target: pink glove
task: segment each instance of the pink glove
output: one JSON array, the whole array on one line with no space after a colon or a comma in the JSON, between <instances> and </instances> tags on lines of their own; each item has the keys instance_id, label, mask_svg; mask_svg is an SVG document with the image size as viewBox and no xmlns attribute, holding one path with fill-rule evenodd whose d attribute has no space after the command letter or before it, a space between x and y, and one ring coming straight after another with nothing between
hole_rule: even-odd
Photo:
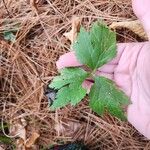
<instances>
[{"instance_id":1,"label":"pink glove","mask_svg":"<svg viewBox=\"0 0 150 150\"><path fill-rule=\"evenodd\" d=\"M127 113L127 117L129 122L142 134L146 137L150 139L150 42L144 42L142 43L128 43L118 44L118 53L116 58L107 64L102 67L98 69L98 74L109 78L115 81L118 86L119 87L130 97L132 104L128 106ZM145 30L150 38L150 20L149 22L150 16L150 0L132 0L133 2L133 8L135 13L143 25ZM59 70L60 69L64 67L79 66L81 65L77 60L74 54L74 52L70 52L66 54L62 56L61 56L57 62L57 66ZM86 82L86 86L90 89L91 83L90 82Z\"/></svg>"}]
</instances>

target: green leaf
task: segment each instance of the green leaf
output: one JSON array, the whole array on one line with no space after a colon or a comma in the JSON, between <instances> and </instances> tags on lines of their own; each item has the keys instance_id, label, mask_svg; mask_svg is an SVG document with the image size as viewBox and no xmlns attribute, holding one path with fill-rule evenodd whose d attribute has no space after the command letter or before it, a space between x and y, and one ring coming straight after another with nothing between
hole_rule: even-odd
<instances>
[{"instance_id":1,"label":"green leaf","mask_svg":"<svg viewBox=\"0 0 150 150\"><path fill-rule=\"evenodd\" d=\"M93 24L91 29L90 32L88 32L83 28L80 29L80 32L77 38L77 41L75 42L73 47L75 51L77 58L78 59L80 63L87 65L89 67L94 70L102 66L116 56L116 48L117 50L116 43L116 36L115 32L112 32L105 24L98 22L97 22Z\"/></svg>"},{"instance_id":2,"label":"green leaf","mask_svg":"<svg viewBox=\"0 0 150 150\"><path fill-rule=\"evenodd\" d=\"M52 109L60 108L65 106L71 103L71 105L76 105L78 103L85 97L86 93L86 88L85 90L82 86L83 81L87 78L89 74L83 70L79 68L66 68L62 70L61 71L61 75L54 78L50 85L48 86L51 88L58 89L58 90L55 101L54 102L52 106Z\"/></svg>"},{"instance_id":3,"label":"green leaf","mask_svg":"<svg viewBox=\"0 0 150 150\"><path fill-rule=\"evenodd\" d=\"M65 87L64 87L59 90L58 90L55 101L54 102L52 106L52 109L60 108L65 106L69 104L70 100L70 94L68 88L68 86L67 86Z\"/></svg>"},{"instance_id":4,"label":"green leaf","mask_svg":"<svg viewBox=\"0 0 150 150\"><path fill-rule=\"evenodd\" d=\"M51 88L59 89L64 86L71 83L75 82L79 82L79 83L84 81L84 80L89 74L83 70L79 68L65 68L61 70L60 73L62 75L58 76L57 76L54 78L49 86Z\"/></svg>"},{"instance_id":5,"label":"green leaf","mask_svg":"<svg viewBox=\"0 0 150 150\"><path fill-rule=\"evenodd\" d=\"M15 42L16 38L16 36L12 33L14 32L9 31L5 31L4 34L4 39L12 42Z\"/></svg>"},{"instance_id":6,"label":"green leaf","mask_svg":"<svg viewBox=\"0 0 150 150\"><path fill-rule=\"evenodd\" d=\"M123 107L130 103L129 102L128 97L120 90L117 88L113 81L110 80L104 77L95 77L95 81L94 85L93 85L89 95L90 97L90 106L93 110L95 112L100 115L103 115L106 109L110 114L111 114L123 120L127 119L126 118L125 114L124 116Z\"/></svg>"},{"instance_id":7,"label":"green leaf","mask_svg":"<svg viewBox=\"0 0 150 150\"><path fill-rule=\"evenodd\" d=\"M82 82L84 81L80 82L77 82L72 84L71 83L69 87L70 89L70 93L71 105L75 106L77 104L85 97L87 91L85 91L87 90L82 87Z\"/></svg>"}]
</instances>

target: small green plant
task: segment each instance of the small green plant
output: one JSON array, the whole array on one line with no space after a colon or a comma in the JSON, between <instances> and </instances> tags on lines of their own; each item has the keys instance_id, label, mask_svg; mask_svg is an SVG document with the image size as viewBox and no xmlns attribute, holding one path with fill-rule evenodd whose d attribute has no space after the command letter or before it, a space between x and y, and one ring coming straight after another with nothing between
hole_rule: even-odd
<instances>
[{"instance_id":1,"label":"small green plant","mask_svg":"<svg viewBox=\"0 0 150 150\"><path fill-rule=\"evenodd\" d=\"M16 41L16 34L18 31L20 27L20 23L17 23L13 22L13 25L14 26L10 26L10 25L12 22L10 21L6 21L8 22L4 22L3 26L5 26L5 30L3 32L3 36L5 40L13 43Z\"/></svg>"},{"instance_id":2,"label":"small green plant","mask_svg":"<svg viewBox=\"0 0 150 150\"><path fill-rule=\"evenodd\" d=\"M116 56L117 49L116 42L116 34L109 29L104 23L99 22L95 22L92 26L89 32L82 27L81 28L76 41L73 46L77 58L79 62L89 68L90 72L88 72L78 67L70 68L65 68L60 71L60 76L56 76L52 81L49 87L58 90L56 95L56 99L53 103L51 107L52 109L61 108L69 104L69 103L74 106L76 105L86 96L87 90L82 87L82 83L88 78L92 79L94 83L93 84L89 94L90 101L89 104L93 111L102 116L107 110L111 114L125 121L126 117L124 114L123 107L129 103L128 98L120 89L118 89L114 82L104 77L98 76L96 74L96 70L111 60Z\"/></svg>"},{"instance_id":3,"label":"small green plant","mask_svg":"<svg viewBox=\"0 0 150 150\"><path fill-rule=\"evenodd\" d=\"M12 31L6 31L2 34L4 35L4 39L11 42L15 42L16 38L16 37Z\"/></svg>"}]
</instances>

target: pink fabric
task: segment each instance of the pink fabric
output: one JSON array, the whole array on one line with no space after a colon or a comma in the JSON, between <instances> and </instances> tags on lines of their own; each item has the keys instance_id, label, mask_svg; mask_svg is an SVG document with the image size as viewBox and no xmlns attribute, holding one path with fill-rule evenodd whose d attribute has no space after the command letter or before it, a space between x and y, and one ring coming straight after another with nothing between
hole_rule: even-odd
<instances>
[{"instance_id":1,"label":"pink fabric","mask_svg":"<svg viewBox=\"0 0 150 150\"><path fill-rule=\"evenodd\" d=\"M128 120L139 132L149 139L150 139L150 42L145 42L141 43L124 43L118 44L118 53L116 58L107 64L102 67L98 69L97 74L100 75L105 76L115 81L118 86L119 87L129 96L132 103L128 106L127 110L127 114ZM132 0L132 3L134 12L137 16L141 22L150 40L150 0ZM74 54L74 52L70 52L60 57L58 61L57 60L57 65L58 69L59 69L70 66L79 66L81 65L77 60ZM87 87L88 91L89 91L92 83L86 81L83 85Z\"/></svg>"}]
</instances>

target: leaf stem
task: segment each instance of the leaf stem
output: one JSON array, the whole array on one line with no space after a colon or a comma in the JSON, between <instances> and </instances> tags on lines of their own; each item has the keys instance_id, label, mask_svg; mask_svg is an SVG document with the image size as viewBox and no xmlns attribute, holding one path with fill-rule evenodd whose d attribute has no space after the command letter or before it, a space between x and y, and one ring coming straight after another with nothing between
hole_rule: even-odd
<instances>
[{"instance_id":1,"label":"leaf stem","mask_svg":"<svg viewBox=\"0 0 150 150\"><path fill-rule=\"evenodd\" d=\"M95 78L96 74L96 70L98 69L94 69L91 73L92 78Z\"/></svg>"}]
</instances>

